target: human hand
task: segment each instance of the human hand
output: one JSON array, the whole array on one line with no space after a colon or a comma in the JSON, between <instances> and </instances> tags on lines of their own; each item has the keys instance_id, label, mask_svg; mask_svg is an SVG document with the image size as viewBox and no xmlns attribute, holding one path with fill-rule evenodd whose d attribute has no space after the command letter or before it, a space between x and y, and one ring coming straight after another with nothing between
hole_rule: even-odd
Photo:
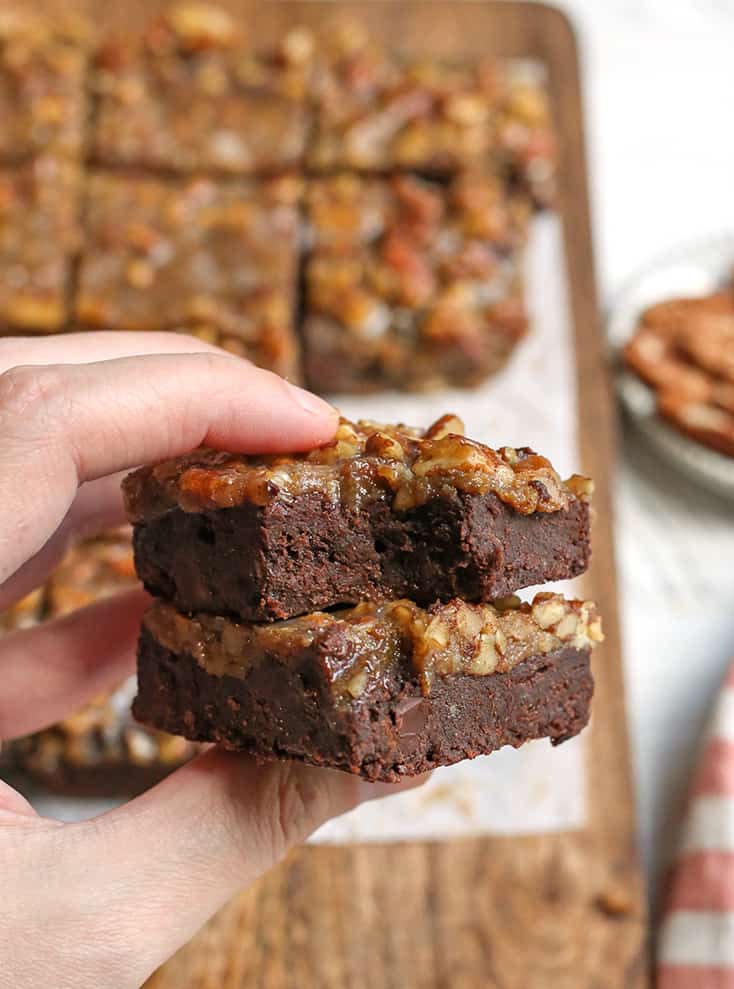
<instances>
[{"instance_id":1,"label":"human hand","mask_svg":"<svg viewBox=\"0 0 734 989\"><path fill-rule=\"evenodd\" d=\"M259 767L245 757L211 749L136 800L93 820L69 825L38 817L21 795L0 780L0 868L3 896L0 905L1 989L125 989L137 987L236 891L253 881L325 820L396 788L364 783L348 775L285 762ZM123 522L119 474L135 466L184 453L201 444L245 452L304 450L329 440L336 429L336 413L328 404L272 375L195 340L171 334L98 333L44 339L0 340L0 609L7 607L43 581L71 540ZM132 671L138 629L147 598L142 591L132 591L0 641L0 739L40 730L120 681Z\"/></svg>"}]
</instances>

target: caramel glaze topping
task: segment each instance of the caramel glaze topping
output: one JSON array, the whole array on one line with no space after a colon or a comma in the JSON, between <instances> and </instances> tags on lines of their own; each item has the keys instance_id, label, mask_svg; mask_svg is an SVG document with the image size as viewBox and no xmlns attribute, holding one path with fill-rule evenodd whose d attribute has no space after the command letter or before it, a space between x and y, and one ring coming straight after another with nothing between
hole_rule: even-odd
<instances>
[{"instance_id":1,"label":"caramel glaze topping","mask_svg":"<svg viewBox=\"0 0 734 989\"><path fill-rule=\"evenodd\" d=\"M453 493L484 494L491 492L521 514L561 511L578 499L588 500L594 488L591 480L575 475L563 482L548 460L528 448L491 448L465 437L463 424L456 416L444 415L425 431L402 425L383 425L369 421L351 422L342 418L332 442L304 454L252 456L201 449L192 454L140 469L127 477L123 486L128 515L133 522L144 522L177 507L187 512L204 512L251 503L263 506L277 500L287 501L314 490L335 504L339 502L356 511L373 499L391 498L394 511L407 510L436 497L450 497Z\"/></svg>"},{"instance_id":2,"label":"caramel glaze topping","mask_svg":"<svg viewBox=\"0 0 734 989\"><path fill-rule=\"evenodd\" d=\"M423 609L407 599L381 604L367 604L332 612L320 612L268 625L241 624L225 618L206 615L186 616L164 602L155 602L146 614L144 626L163 647L174 653L191 655L209 674L243 678L263 661L289 664L303 660L304 651L316 650L335 700L347 702L358 698L406 664L427 696L434 678L458 674L481 676L506 672L530 657L550 653L563 646L586 650L604 638L594 603L566 599L556 593L538 593L531 605L513 596L491 604L473 605L457 600Z\"/></svg>"}]
</instances>

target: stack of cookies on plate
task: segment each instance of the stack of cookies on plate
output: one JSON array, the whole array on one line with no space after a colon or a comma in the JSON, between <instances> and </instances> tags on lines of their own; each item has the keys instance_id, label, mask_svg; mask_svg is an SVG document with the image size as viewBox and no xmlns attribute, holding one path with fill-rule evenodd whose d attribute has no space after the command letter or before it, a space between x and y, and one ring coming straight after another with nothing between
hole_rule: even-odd
<instances>
[{"instance_id":1,"label":"stack of cookies on plate","mask_svg":"<svg viewBox=\"0 0 734 989\"><path fill-rule=\"evenodd\" d=\"M655 304L641 314L637 330L625 347L623 357L626 366L654 390L657 410L672 426L706 446L730 456L734 456L734 283L729 283L716 292L700 297L676 298Z\"/></svg>"}]
</instances>

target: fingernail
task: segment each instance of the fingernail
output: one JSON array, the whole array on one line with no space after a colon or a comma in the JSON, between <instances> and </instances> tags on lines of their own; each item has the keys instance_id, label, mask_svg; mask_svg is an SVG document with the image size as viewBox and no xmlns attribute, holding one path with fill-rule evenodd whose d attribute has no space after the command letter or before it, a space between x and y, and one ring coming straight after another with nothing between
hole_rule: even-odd
<instances>
[{"instance_id":1,"label":"fingernail","mask_svg":"<svg viewBox=\"0 0 734 989\"><path fill-rule=\"evenodd\" d=\"M334 418L337 416L337 412L330 404L308 391L292 384L288 383L289 390L294 400L298 406L311 415L328 416Z\"/></svg>"}]
</instances>

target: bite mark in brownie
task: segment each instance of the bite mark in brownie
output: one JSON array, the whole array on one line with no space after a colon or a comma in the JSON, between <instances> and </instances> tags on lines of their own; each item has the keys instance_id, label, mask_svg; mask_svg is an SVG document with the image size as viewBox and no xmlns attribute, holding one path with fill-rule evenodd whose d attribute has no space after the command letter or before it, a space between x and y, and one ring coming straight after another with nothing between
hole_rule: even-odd
<instances>
[{"instance_id":1,"label":"bite mark in brownie","mask_svg":"<svg viewBox=\"0 0 734 989\"><path fill-rule=\"evenodd\" d=\"M284 757L358 773L368 779L391 781L542 736L559 742L577 733L586 724L592 689L588 652L603 637L593 604L565 600L558 595L542 594L530 606L513 599L494 606L455 601L423 610L407 600L307 616L276 625L244 626L214 616L184 616L165 603L156 603L147 614L140 640L138 665L139 691L133 711L142 722L200 741L210 741L266 759Z\"/></svg>"},{"instance_id":2,"label":"bite mark in brownie","mask_svg":"<svg viewBox=\"0 0 734 989\"><path fill-rule=\"evenodd\" d=\"M486 601L544 581L575 576L589 565L589 480L575 476L564 483L546 459L527 449L492 449L463 437L461 421L447 415L425 431L343 420L332 442L305 455L254 457L204 451L135 472L124 483L127 510L135 526L136 569L149 590L186 610L237 616L248 621L270 621L338 604L408 596L421 605L458 596L470 601Z\"/></svg>"}]
</instances>

